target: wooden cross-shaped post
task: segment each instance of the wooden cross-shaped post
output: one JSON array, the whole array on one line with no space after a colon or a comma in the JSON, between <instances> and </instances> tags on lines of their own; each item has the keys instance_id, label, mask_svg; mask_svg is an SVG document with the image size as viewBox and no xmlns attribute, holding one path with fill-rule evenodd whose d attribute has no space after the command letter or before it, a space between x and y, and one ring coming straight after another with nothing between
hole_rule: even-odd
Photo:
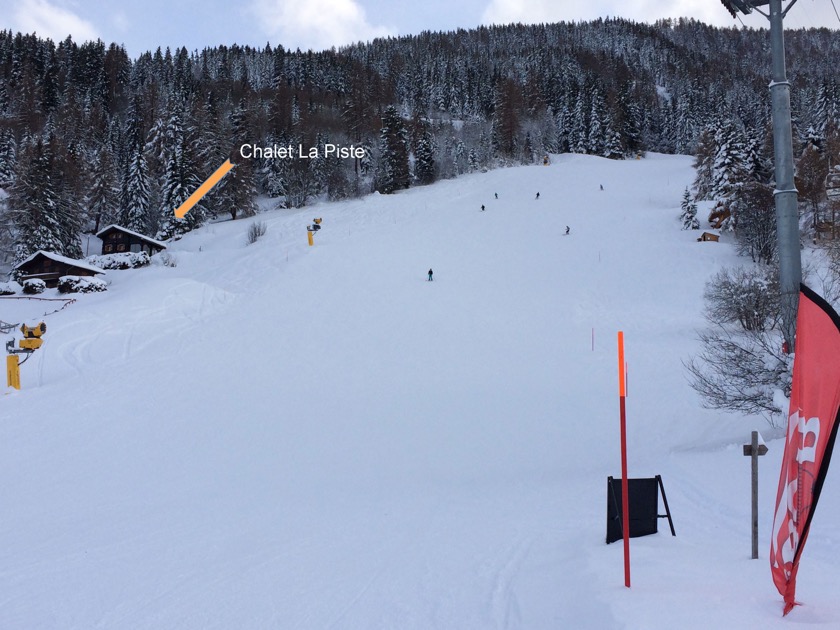
<instances>
[{"instance_id":1,"label":"wooden cross-shaped post","mask_svg":"<svg viewBox=\"0 0 840 630\"><path fill-rule=\"evenodd\" d=\"M765 455L768 451L766 444L757 431L752 431L751 438L751 443L743 445L743 455L751 457L752 506L752 559L758 559L758 457Z\"/></svg>"}]
</instances>

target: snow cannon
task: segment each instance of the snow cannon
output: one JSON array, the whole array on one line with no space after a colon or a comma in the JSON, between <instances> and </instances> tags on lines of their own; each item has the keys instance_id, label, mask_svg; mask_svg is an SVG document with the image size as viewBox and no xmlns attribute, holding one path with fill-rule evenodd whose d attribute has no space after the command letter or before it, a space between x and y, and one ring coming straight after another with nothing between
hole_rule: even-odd
<instances>
[{"instance_id":1,"label":"snow cannon","mask_svg":"<svg viewBox=\"0 0 840 630\"><path fill-rule=\"evenodd\" d=\"M46 331L46 326L44 322L40 322L39 324L33 327L30 327L25 324L21 325L20 329L24 337L24 339L19 340L19 346L22 350L31 352L41 347L43 341L41 337Z\"/></svg>"},{"instance_id":2,"label":"snow cannon","mask_svg":"<svg viewBox=\"0 0 840 630\"><path fill-rule=\"evenodd\" d=\"M42 336L46 331L46 326L44 322L41 322L33 327L22 324L20 330L24 337L18 343L19 347L15 349L15 344L13 339L6 342L7 358L7 386L20 390L20 367L31 355L36 350L43 344ZM18 354L25 354L26 358L20 362L18 358Z\"/></svg>"}]
</instances>

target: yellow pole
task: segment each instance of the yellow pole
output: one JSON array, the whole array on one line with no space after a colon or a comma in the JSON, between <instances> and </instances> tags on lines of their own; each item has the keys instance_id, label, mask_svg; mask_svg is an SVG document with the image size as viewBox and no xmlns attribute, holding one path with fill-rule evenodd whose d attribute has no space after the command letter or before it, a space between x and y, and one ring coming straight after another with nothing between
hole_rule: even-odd
<instances>
[{"instance_id":1,"label":"yellow pole","mask_svg":"<svg viewBox=\"0 0 840 630\"><path fill-rule=\"evenodd\" d=\"M8 386L20 390L20 377L18 357L17 355L7 355L7 382Z\"/></svg>"},{"instance_id":2,"label":"yellow pole","mask_svg":"<svg viewBox=\"0 0 840 630\"><path fill-rule=\"evenodd\" d=\"M310 231L308 231L307 234L308 238L308 242L309 246L313 246L314 244L313 233Z\"/></svg>"}]
</instances>

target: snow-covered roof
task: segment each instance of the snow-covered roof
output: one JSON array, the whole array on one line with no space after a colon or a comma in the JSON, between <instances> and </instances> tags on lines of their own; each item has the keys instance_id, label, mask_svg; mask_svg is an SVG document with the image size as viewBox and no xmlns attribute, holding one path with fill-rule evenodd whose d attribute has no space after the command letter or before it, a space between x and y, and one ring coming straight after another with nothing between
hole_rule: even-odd
<instances>
[{"instance_id":1,"label":"snow-covered roof","mask_svg":"<svg viewBox=\"0 0 840 630\"><path fill-rule=\"evenodd\" d=\"M166 249L166 245L163 243L147 236L118 225L116 224L112 224L99 231L96 235L97 237L101 238L101 235L112 229L116 229L127 234L137 237L162 249Z\"/></svg>"},{"instance_id":2,"label":"snow-covered roof","mask_svg":"<svg viewBox=\"0 0 840 630\"><path fill-rule=\"evenodd\" d=\"M50 252L39 250L26 259L15 266L15 269L18 269L35 259L39 254L51 260L93 272L94 273L105 273L101 268L83 262L79 260L66 257Z\"/></svg>"}]
</instances>

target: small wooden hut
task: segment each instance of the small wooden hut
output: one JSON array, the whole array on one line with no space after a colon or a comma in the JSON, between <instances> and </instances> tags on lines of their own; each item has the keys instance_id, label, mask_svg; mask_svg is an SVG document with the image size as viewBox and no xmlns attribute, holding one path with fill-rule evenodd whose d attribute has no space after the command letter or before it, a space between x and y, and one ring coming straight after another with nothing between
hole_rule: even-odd
<instances>
[{"instance_id":1,"label":"small wooden hut","mask_svg":"<svg viewBox=\"0 0 840 630\"><path fill-rule=\"evenodd\" d=\"M42 279L48 288L57 287L59 278L66 275L85 276L93 276L104 273L103 270L79 260L69 258L50 252L40 250L14 267L20 282L32 279Z\"/></svg>"},{"instance_id":2,"label":"small wooden hut","mask_svg":"<svg viewBox=\"0 0 840 630\"><path fill-rule=\"evenodd\" d=\"M709 232L703 232L699 238L697 238L697 242L703 242L707 241L718 242L719 240L719 235L714 234Z\"/></svg>"},{"instance_id":3,"label":"small wooden hut","mask_svg":"<svg viewBox=\"0 0 840 630\"><path fill-rule=\"evenodd\" d=\"M165 249L166 244L118 225L112 224L99 231L96 236L102 240L102 255L127 252L146 252L151 256Z\"/></svg>"}]
</instances>

